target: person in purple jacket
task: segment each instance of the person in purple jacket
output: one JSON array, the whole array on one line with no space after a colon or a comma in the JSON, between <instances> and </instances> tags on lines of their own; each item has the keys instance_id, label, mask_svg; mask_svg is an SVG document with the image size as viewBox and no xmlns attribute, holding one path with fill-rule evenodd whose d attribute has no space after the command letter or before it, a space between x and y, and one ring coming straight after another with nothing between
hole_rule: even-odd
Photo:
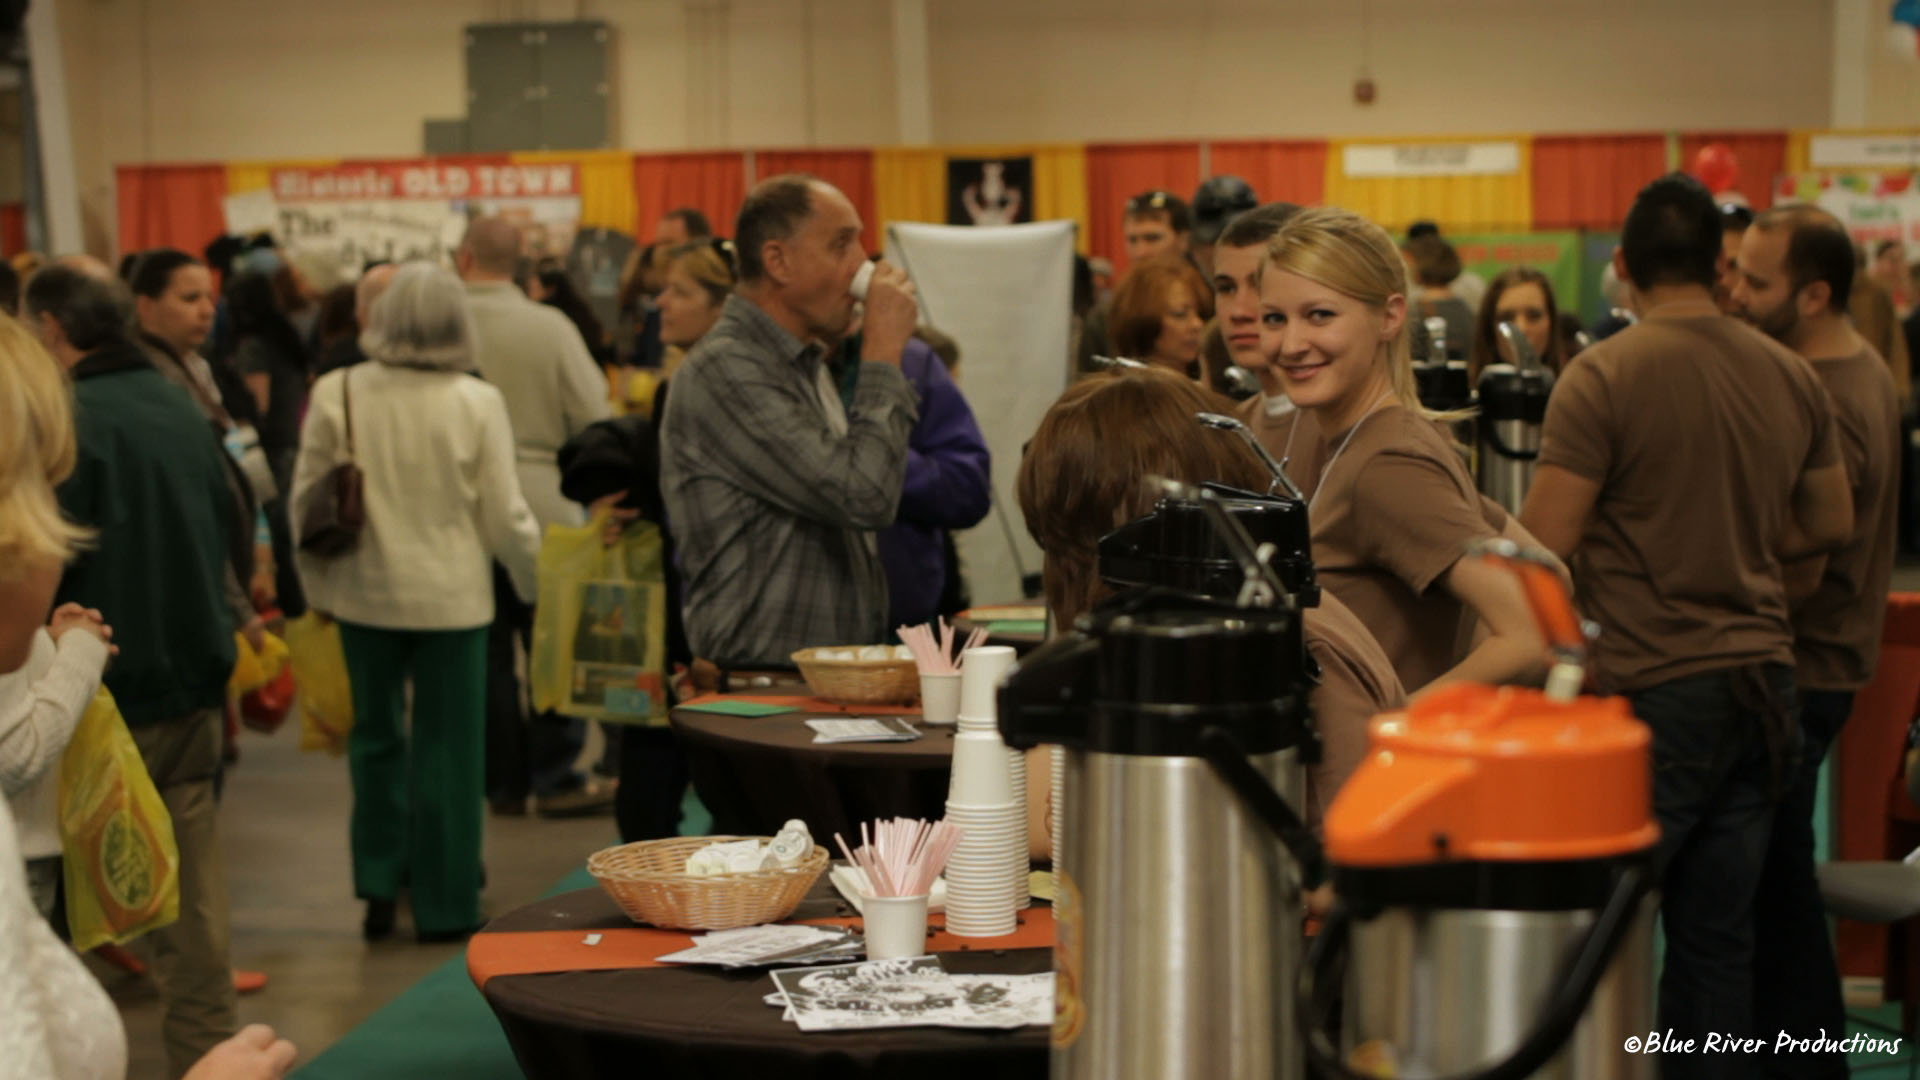
<instances>
[{"instance_id":1,"label":"person in purple jacket","mask_svg":"<svg viewBox=\"0 0 1920 1080\"><path fill-rule=\"evenodd\" d=\"M958 347L943 334L924 326L909 340L902 354L901 370L919 398L919 418L910 432L908 461L902 496L894 524L877 535L878 547L889 587L889 628L920 624L965 608L958 564L950 531L972 527L984 519L991 508L989 451L969 406L948 369L958 365ZM835 363L842 399L850 403L858 375L858 364ZM839 357L858 356L859 340L857 334L841 347Z\"/></svg>"}]
</instances>

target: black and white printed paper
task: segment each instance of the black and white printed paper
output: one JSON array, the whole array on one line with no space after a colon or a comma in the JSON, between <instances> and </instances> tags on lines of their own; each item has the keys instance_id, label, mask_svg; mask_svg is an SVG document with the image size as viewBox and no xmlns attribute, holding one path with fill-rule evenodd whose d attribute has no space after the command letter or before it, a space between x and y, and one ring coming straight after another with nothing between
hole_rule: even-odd
<instances>
[{"instance_id":1,"label":"black and white printed paper","mask_svg":"<svg viewBox=\"0 0 1920 1080\"><path fill-rule=\"evenodd\" d=\"M805 1032L922 1026L1004 1029L1052 1023L1053 973L1025 975L948 975L936 957L930 957L773 972L777 992L765 996L767 1004L786 1008L782 1018L796 1023Z\"/></svg>"}]
</instances>

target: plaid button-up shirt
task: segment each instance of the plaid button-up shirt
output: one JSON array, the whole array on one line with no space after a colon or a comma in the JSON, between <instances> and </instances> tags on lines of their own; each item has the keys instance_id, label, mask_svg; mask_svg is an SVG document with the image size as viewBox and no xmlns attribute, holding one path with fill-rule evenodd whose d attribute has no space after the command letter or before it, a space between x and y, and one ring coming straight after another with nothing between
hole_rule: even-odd
<instances>
[{"instance_id":1,"label":"plaid button-up shirt","mask_svg":"<svg viewBox=\"0 0 1920 1080\"><path fill-rule=\"evenodd\" d=\"M662 427L662 488L683 574L686 630L696 656L732 665L789 664L792 651L811 646L868 644L886 641L887 588L872 533L893 523L902 490L917 399L897 366L866 364L842 436L831 427L817 387L822 351L787 332L752 301L734 295L673 378Z\"/></svg>"}]
</instances>

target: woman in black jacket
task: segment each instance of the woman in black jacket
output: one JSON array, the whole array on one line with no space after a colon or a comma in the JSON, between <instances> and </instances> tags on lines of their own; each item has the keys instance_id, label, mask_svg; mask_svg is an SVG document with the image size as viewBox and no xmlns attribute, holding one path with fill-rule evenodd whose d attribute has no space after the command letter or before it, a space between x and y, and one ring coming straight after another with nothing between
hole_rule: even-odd
<instances>
[{"instance_id":1,"label":"woman in black jacket","mask_svg":"<svg viewBox=\"0 0 1920 1080\"><path fill-rule=\"evenodd\" d=\"M293 548L286 503L299 441L299 429L311 379L312 358L282 307L270 275L250 270L230 279L224 296L231 330L225 365L243 378L256 411L260 439L280 495L264 506L272 541L279 610L289 619L302 615L307 605L293 563Z\"/></svg>"}]
</instances>

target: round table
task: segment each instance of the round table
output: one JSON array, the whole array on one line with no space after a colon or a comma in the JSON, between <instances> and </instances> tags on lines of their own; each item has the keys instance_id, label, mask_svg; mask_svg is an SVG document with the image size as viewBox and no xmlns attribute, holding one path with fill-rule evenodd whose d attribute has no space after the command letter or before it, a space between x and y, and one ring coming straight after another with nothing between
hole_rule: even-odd
<instances>
[{"instance_id":1,"label":"round table","mask_svg":"<svg viewBox=\"0 0 1920 1080\"><path fill-rule=\"evenodd\" d=\"M560 936L576 942L592 931L632 931L634 926L598 888L559 894L493 920L468 946L469 972L498 1019L525 1075L533 1080L639 1076L652 1080L745 1076L829 1080L865 1077L907 1080L1020 1080L1047 1076L1049 1030L1038 1026L1012 1031L979 1031L933 1028L804 1033L762 999L775 988L767 969L733 972L713 968L668 966L606 970L540 970L528 955ZM940 953L947 970L956 973L1032 974L1050 970L1051 951L1042 947ZM794 919L853 914L830 893L824 877Z\"/></svg>"},{"instance_id":2,"label":"round table","mask_svg":"<svg viewBox=\"0 0 1920 1080\"><path fill-rule=\"evenodd\" d=\"M759 717L739 717L677 707L670 713L671 726L685 751L697 795L713 816L716 834L773 835L790 818L805 820L816 837L856 836L860 823L899 816L936 820L945 815L954 728L922 726L922 738L911 742L816 744L805 720L812 717L862 715L860 708L801 701L799 711ZM882 709L872 714L899 713Z\"/></svg>"}]
</instances>

